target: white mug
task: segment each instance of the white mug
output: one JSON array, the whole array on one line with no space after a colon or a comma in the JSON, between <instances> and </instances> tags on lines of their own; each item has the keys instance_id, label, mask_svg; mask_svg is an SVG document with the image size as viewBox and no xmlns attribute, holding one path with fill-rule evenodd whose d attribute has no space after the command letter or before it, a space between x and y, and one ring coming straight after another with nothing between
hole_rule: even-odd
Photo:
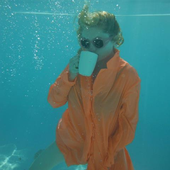
<instances>
[{"instance_id":1,"label":"white mug","mask_svg":"<svg viewBox=\"0 0 170 170\"><path fill-rule=\"evenodd\" d=\"M98 56L97 54L89 51L82 51L80 55L79 66L79 74L83 75L84 76L91 76L95 68L97 62Z\"/></svg>"}]
</instances>

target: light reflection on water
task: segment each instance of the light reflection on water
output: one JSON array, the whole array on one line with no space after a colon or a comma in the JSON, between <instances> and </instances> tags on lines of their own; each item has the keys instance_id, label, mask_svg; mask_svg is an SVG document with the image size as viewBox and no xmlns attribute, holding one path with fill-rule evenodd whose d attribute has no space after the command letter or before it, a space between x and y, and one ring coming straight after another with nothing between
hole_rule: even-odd
<instances>
[{"instance_id":1,"label":"light reflection on water","mask_svg":"<svg viewBox=\"0 0 170 170\"><path fill-rule=\"evenodd\" d=\"M41 12L13 12L16 14L22 14L37 15L51 15L66 16L73 16L76 14L62 13L55 13ZM124 17L122 16L129 17L149 17L164 16L170 16L170 14L168 13L164 14L141 14L127 15L115 15L119 17L119 16L122 17L120 16Z\"/></svg>"},{"instance_id":2,"label":"light reflection on water","mask_svg":"<svg viewBox=\"0 0 170 170\"><path fill-rule=\"evenodd\" d=\"M17 168L20 167L20 166L26 159L25 155L23 151L17 149L16 145L12 144L7 144L9 145L0 146L0 169L3 170L12 170Z\"/></svg>"}]
</instances>

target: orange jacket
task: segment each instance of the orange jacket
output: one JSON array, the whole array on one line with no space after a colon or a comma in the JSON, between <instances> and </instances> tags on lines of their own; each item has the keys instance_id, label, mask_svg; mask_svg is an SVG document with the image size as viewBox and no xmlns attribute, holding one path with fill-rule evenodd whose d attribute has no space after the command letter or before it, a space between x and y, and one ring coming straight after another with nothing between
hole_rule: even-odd
<instances>
[{"instance_id":1,"label":"orange jacket","mask_svg":"<svg viewBox=\"0 0 170 170\"><path fill-rule=\"evenodd\" d=\"M94 84L92 84L92 76L88 77L78 74L73 83L68 80L69 65L68 65L50 88L48 97L48 101L54 108L58 108L68 102L68 107L59 122L56 131L56 141L59 148L65 158L66 163L68 166L82 164L88 164L87 170L133 170L134 168L127 150L125 146L129 144L133 141L138 120L138 106L140 90L140 83L141 81L135 69L128 63L119 56L119 50L116 49L116 52L113 57L107 63L107 69L101 69L96 78Z\"/></svg>"}]
</instances>

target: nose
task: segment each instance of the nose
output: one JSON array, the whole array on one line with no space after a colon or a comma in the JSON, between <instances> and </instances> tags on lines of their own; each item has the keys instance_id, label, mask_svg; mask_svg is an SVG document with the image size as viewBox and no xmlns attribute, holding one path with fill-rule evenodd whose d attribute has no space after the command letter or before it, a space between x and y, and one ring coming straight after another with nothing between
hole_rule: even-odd
<instances>
[{"instance_id":1,"label":"nose","mask_svg":"<svg viewBox=\"0 0 170 170\"><path fill-rule=\"evenodd\" d=\"M96 52L96 47L93 47L95 46L91 44L88 50L91 52Z\"/></svg>"}]
</instances>

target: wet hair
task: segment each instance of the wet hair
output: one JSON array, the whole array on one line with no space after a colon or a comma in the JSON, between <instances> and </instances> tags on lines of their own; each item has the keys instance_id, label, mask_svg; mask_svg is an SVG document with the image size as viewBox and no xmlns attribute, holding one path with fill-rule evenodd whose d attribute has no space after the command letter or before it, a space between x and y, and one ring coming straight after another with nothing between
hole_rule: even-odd
<instances>
[{"instance_id":1,"label":"wet hair","mask_svg":"<svg viewBox=\"0 0 170 170\"><path fill-rule=\"evenodd\" d=\"M105 11L98 11L90 13L89 10L89 5L87 4L85 4L81 12L79 13L78 18L78 25L77 34L79 42L81 37L82 31L85 28L94 27L101 28L105 34L106 33L107 33L113 36L113 40L112 40L116 45L118 47L123 44L124 40L121 30L117 21L114 14L109 13Z\"/></svg>"}]
</instances>

